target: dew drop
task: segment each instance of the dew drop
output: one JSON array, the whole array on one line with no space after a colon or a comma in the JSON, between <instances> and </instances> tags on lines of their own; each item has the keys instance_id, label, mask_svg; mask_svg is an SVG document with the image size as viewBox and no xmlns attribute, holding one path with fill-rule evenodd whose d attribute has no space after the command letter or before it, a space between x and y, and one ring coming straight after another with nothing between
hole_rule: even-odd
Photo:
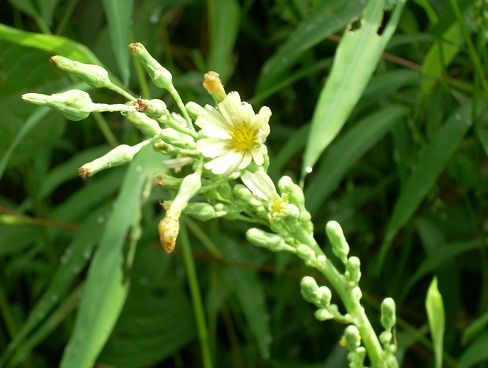
<instances>
[{"instance_id":1,"label":"dew drop","mask_svg":"<svg viewBox=\"0 0 488 368\"><path fill-rule=\"evenodd\" d=\"M136 167L136 171L138 172L142 172L143 168L141 165L139 165Z\"/></svg>"},{"instance_id":2,"label":"dew drop","mask_svg":"<svg viewBox=\"0 0 488 368\"><path fill-rule=\"evenodd\" d=\"M312 171L313 170L311 166L307 166L309 167L306 167L305 172L308 174L310 174Z\"/></svg>"},{"instance_id":3,"label":"dew drop","mask_svg":"<svg viewBox=\"0 0 488 368\"><path fill-rule=\"evenodd\" d=\"M105 219L105 218L104 216L100 216L97 218L97 222L100 224L104 223Z\"/></svg>"}]
</instances>

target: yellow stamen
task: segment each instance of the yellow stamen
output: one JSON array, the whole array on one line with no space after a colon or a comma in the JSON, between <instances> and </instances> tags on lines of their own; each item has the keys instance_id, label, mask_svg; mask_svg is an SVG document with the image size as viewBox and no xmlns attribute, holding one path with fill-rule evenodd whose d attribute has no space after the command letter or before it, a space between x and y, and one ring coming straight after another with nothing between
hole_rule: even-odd
<instances>
[{"instance_id":1,"label":"yellow stamen","mask_svg":"<svg viewBox=\"0 0 488 368\"><path fill-rule=\"evenodd\" d=\"M253 148L256 143L256 131L252 129L245 123L241 122L232 127L228 131L232 138L228 145L229 148L234 149L240 152L245 151L249 151Z\"/></svg>"}]
</instances>

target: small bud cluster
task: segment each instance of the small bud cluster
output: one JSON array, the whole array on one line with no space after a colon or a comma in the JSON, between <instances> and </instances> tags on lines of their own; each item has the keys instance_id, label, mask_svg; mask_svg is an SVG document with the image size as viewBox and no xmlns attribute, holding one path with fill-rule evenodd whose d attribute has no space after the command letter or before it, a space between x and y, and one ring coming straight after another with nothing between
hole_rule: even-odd
<instances>
[{"instance_id":1,"label":"small bud cluster","mask_svg":"<svg viewBox=\"0 0 488 368\"><path fill-rule=\"evenodd\" d=\"M341 323L351 323L351 316L347 314L344 315L339 312L337 305L331 303L332 294L330 289L325 286L319 286L313 277L305 276L301 282L301 293L303 298L308 302L312 303L318 308L314 315L319 321L323 321L333 319Z\"/></svg>"}]
</instances>

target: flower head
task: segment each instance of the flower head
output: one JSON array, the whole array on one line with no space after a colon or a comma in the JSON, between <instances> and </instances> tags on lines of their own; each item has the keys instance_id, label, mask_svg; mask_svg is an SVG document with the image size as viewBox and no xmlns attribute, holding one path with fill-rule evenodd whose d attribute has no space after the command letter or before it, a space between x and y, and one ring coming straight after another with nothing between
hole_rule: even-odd
<instances>
[{"instance_id":1,"label":"flower head","mask_svg":"<svg viewBox=\"0 0 488 368\"><path fill-rule=\"evenodd\" d=\"M264 157L259 146L264 143L270 131L268 122L271 115L271 110L265 106L260 109L259 113L255 114L250 104L242 102L237 92L230 92L218 105L218 110L208 105L196 121L196 125L200 126L202 138L197 143L197 149L204 157L214 158L204 166L215 174L227 176L239 169L244 169L253 161L258 165L263 165Z\"/></svg>"},{"instance_id":2,"label":"flower head","mask_svg":"<svg viewBox=\"0 0 488 368\"><path fill-rule=\"evenodd\" d=\"M251 192L256 196L268 203L269 217L272 221L278 218L286 212L288 205L288 196L284 193L281 197L277 192L273 182L266 172L260 170L255 173L247 172L249 171L244 172L241 178L242 181Z\"/></svg>"}]
</instances>

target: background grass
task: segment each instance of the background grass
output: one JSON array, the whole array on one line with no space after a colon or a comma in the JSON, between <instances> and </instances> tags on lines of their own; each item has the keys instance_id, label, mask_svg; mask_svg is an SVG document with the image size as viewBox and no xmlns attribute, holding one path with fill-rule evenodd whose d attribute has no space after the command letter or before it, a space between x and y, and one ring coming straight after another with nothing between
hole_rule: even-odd
<instances>
[{"instance_id":1,"label":"background grass","mask_svg":"<svg viewBox=\"0 0 488 368\"><path fill-rule=\"evenodd\" d=\"M318 99L330 74L339 40L348 26L355 28L367 1L246 0L96 1L13 0L0 2L0 254L0 352L0 367L57 367L74 328L77 305L90 304L82 292L97 287L84 282L101 251L116 264L130 262L130 272L120 275L121 267L105 269L106 277L127 277L125 286L103 305L106 315L97 327L110 336L96 362L121 367L202 366L202 361L181 247L169 256L159 248L156 224L163 214L158 203L171 195L156 187L144 203L144 183L130 175L140 162L103 172L84 183L77 175L77 168L107 151L117 142L136 144L142 137L120 114L94 115L81 122L65 122L59 114L24 103L19 97L24 92L55 93L79 83L47 62L53 53L105 66L120 83L142 97L161 98L175 111L174 101L148 81L140 66L130 60L126 44L139 40L171 73L184 102L212 103L201 86L202 76L208 69L220 72L228 91L237 90L257 108L266 104L273 112L269 142L272 178L285 174L303 180L308 206L313 215L317 240L327 248L323 227L331 218L341 223L352 250L362 261L364 306L379 333L379 303L388 295L397 301L399 357L402 366L435 366L425 302L434 275L445 307L444 365L468 367L487 363L488 315L488 129L486 105L488 86L486 79L488 23L485 1L408 1L398 26L365 89L337 137L321 152L311 174L303 178L305 150L320 133L309 134ZM305 367L346 366L345 350L337 344L345 327L334 322L320 323L313 318L313 307L300 298L300 277L310 274L327 283L293 257L251 247L243 237L248 224L224 221L196 222L189 219L186 225L207 320L212 361L216 367ZM88 90L96 102L122 103L121 98L106 90ZM103 329L109 318L117 319L117 308L124 306L113 331ZM393 14L387 1L385 22Z\"/></svg>"}]
</instances>

